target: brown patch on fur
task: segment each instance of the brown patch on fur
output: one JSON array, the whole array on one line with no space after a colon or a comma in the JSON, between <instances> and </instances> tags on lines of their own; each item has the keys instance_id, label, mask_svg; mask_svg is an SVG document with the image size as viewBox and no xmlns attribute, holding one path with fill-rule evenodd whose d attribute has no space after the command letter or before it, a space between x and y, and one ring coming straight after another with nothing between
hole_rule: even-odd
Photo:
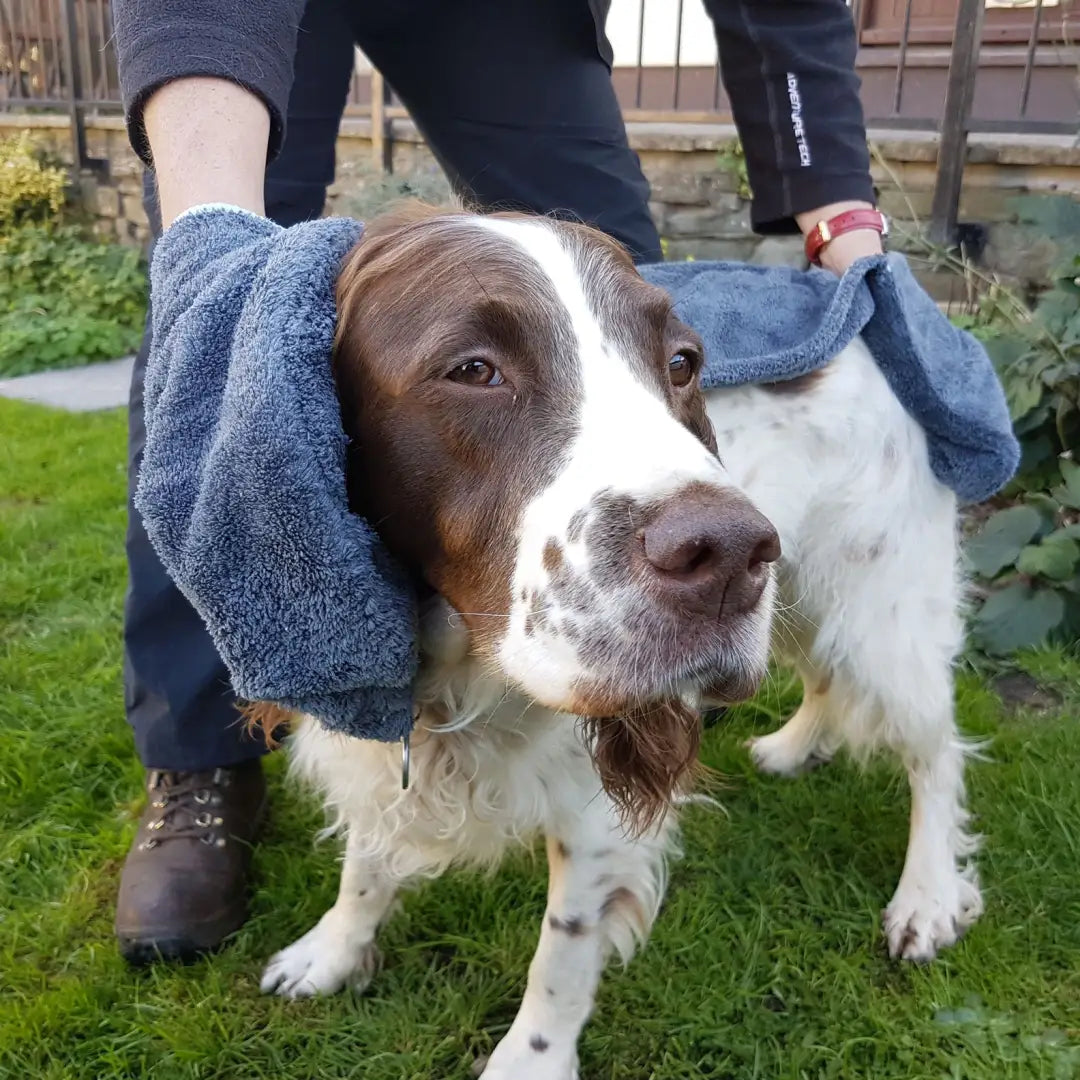
<instances>
[{"instance_id":1,"label":"brown patch on fur","mask_svg":"<svg viewBox=\"0 0 1080 1080\"><path fill-rule=\"evenodd\" d=\"M392 555L447 598L486 647L505 630L520 511L554 474L577 426L573 403L580 399L579 375L574 364L557 362L573 346L573 329L550 284L512 241L478 225L473 216L409 203L375 219L346 258L338 278L334 371L345 431L350 439L346 476L351 509L375 524ZM446 375L469 358L483 358L504 375L502 383L489 387L459 386ZM496 219L517 220L523 215L497 214Z\"/></svg>"},{"instance_id":2,"label":"brown patch on fur","mask_svg":"<svg viewBox=\"0 0 1080 1080\"><path fill-rule=\"evenodd\" d=\"M624 886L620 886L611 891L605 899L600 910L600 918L604 919L617 912L624 912L628 918L644 933L648 926L648 919L640 898L630 889Z\"/></svg>"},{"instance_id":3,"label":"brown patch on fur","mask_svg":"<svg viewBox=\"0 0 1080 1080\"><path fill-rule=\"evenodd\" d=\"M817 695L823 695L827 693L832 685L833 677L832 672L828 671L813 690L813 693Z\"/></svg>"},{"instance_id":4,"label":"brown patch on fur","mask_svg":"<svg viewBox=\"0 0 1080 1080\"><path fill-rule=\"evenodd\" d=\"M759 384L765 389L778 394L794 394L801 393L814 388L827 377L828 368L820 368L790 379Z\"/></svg>"},{"instance_id":5,"label":"brown patch on fur","mask_svg":"<svg viewBox=\"0 0 1080 1080\"><path fill-rule=\"evenodd\" d=\"M570 856L570 850L562 840L548 837L546 844L547 854L549 865L554 874Z\"/></svg>"},{"instance_id":6,"label":"brown patch on fur","mask_svg":"<svg viewBox=\"0 0 1080 1080\"><path fill-rule=\"evenodd\" d=\"M545 570L550 574L555 573L561 566L563 562L563 557L561 548L557 541L553 539L549 539L546 543L543 551L542 560L542 564Z\"/></svg>"},{"instance_id":7,"label":"brown patch on fur","mask_svg":"<svg viewBox=\"0 0 1080 1080\"><path fill-rule=\"evenodd\" d=\"M676 795L690 790L704 771L698 760L701 735L700 716L681 702L671 701L644 706L623 716L582 720L592 737L593 756L603 787L618 809L624 824L632 835L639 836L657 823L671 806Z\"/></svg>"},{"instance_id":8,"label":"brown patch on fur","mask_svg":"<svg viewBox=\"0 0 1080 1080\"><path fill-rule=\"evenodd\" d=\"M272 702L261 701L247 703L237 706L244 719L246 731L253 737L259 732L267 745L271 750L280 745L280 739L276 736L283 731L287 733L297 715L295 711L288 710Z\"/></svg>"}]
</instances>

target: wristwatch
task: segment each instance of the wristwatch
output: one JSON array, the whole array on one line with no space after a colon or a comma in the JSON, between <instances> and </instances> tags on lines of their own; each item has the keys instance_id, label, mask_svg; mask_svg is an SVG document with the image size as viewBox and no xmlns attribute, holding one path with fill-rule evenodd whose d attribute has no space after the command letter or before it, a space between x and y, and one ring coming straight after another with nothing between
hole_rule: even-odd
<instances>
[{"instance_id":1,"label":"wristwatch","mask_svg":"<svg viewBox=\"0 0 1080 1080\"><path fill-rule=\"evenodd\" d=\"M879 210L867 208L858 208L843 212L831 218L820 222L807 234L805 242L805 251L808 261L813 265L819 265L821 252L832 240L845 233L865 229L872 229L886 237L889 232L888 219Z\"/></svg>"}]
</instances>

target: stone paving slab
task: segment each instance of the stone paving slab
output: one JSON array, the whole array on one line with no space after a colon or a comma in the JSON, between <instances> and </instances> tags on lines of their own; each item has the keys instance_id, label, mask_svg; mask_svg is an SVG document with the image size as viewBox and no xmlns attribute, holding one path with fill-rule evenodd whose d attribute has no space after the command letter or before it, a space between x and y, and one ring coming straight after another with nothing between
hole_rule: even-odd
<instances>
[{"instance_id":1,"label":"stone paving slab","mask_svg":"<svg viewBox=\"0 0 1080 1080\"><path fill-rule=\"evenodd\" d=\"M114 408L127 404L134 357L126 358L75 368L37 373L8 379L0 380L0 396L49 406L75 412L88 412Z\"/></svg>"}]
</instances>

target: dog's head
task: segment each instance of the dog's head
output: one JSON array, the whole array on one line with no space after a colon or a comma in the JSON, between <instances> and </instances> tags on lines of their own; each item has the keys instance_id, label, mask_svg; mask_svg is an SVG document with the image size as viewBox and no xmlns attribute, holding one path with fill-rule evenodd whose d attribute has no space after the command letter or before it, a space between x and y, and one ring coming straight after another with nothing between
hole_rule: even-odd
<instances>
[{"instance_id":1,"label":"dog's head","mask_svg":"<svg viewBox=\"0 0 1080 1080\"><path fill-rule=\"evenodd\" d=\"M415 210L374 222L347 260L339 279L335 375L351 449L348 478L351 505L377 528L392 553L426 579L461 615L475 650L536 701L590 719L600 772L610 792L637 816L654 814L696 758L698 693L735 700L753 693L764 673L773 589L769 565L780 554L776 532L728 478L718 458L698 379L703 360L701 341L674 315L668 294L644 282L621 247L592 228L517 215L477 215Z\"/></svg>"}]
</instances>

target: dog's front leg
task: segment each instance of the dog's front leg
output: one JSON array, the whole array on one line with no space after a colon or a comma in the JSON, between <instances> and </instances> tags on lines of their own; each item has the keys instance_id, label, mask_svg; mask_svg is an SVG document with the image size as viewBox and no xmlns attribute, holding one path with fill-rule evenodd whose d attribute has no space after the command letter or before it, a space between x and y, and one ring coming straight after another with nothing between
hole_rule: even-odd
<instances>
[{"instance_id":1,"label":"dog's front leg","mask_svg":"<svg viewBox=\"0 0 1080 1080\"><path fill-rule=\"evenodd\" d=\"M310 931L271 958L261 981L261 992L296 998L335 993L348 984L358 991L366 987L378 969L379 955L374 940L376 931L389 912L397 889L358 849L351 839L347 840L337 900Z\"/></svg>"},{"instance_id":2,"label":"dog's front leg","mask_svg":"<svg viewBox=\"0 0 1080 1080\"><path fill-rule=\"evenodd\" d=\"M637 841L626 837L607 798L598 794L573 822L549 833L547 848L550 874L547 906L523 1001L511 1028L495 1050L483 1074L483 1080L574 1080L577 1076L577 1040L591 1012L604 962L613 949L629 960L636 942L647 936L663 895L665 850L675 824L671 821Z\"/></svg>"}]
</instances>

